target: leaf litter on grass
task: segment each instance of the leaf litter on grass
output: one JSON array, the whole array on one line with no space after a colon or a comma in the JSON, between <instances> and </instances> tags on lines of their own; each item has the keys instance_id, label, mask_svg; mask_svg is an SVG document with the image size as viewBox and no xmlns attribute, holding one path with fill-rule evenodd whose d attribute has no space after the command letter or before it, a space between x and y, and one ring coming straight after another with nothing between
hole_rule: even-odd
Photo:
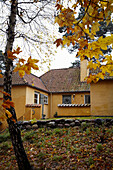
<instances>
[{"instance_id":1,"label":"leaf litter on grass","mask_svg":"<svg viewBox=\"0 0 113 170\"><path fill-rule=\"evenodd\" d=\"M34 167L36 169L52 169L52 170L56 169L65 170L69 169L85 170L89 169L100 170L111 170L113 167L113 135L112 137L113 128L111 127L95 127L91 126L93 127L89 127L84 130L82 128L84 127L77 128L77 127L57 129L47 129L41 128L36 130L26 131L22 131L22 136L24 144L24 146L30 162ZM4 141L0 143L0 161L1 159L0 165L0 169L18 169L15 157L11 143L9 140L4 142ZM11 165L9 168L9 164Z\"/></svg>"}]
</instances>

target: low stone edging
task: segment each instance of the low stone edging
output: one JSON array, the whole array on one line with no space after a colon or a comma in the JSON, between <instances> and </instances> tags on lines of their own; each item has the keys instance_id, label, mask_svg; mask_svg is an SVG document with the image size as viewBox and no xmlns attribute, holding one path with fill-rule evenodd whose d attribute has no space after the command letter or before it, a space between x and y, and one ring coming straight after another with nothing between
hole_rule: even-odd
<instances>
[{"instance_id":1,"label":"low stone edging","mask_svg":"<svg viewBox=\"0 0 113 170\"><path fill-rule=\"evenodd\" d=\"M61 128L65 127L66 128L78 126L87 127L92 125L95 126L100 126L104 125L108 127L112 125L113 125L113 119L82 119L84 120L78 119L54 119L56 120L52 119L54 120L37 120L36 122L28 121L19 121L17 124L19 128L20 126L20 129L29 129L33 128L34 129L46 127L49 128Z\"/></svg>"}]
</instances>

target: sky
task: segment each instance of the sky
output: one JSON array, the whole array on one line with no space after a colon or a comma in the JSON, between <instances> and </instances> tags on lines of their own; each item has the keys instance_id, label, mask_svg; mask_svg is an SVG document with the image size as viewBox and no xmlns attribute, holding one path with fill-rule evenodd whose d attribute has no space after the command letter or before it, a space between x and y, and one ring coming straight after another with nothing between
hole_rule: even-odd
<instances>
[{"instance_id":1,"label":"sky","mask_svg":"<svg viewBox=\"0 0 113 170\"><path fill-rule=\"evenodd\" d=\"M73 65L70 63L73 63L74 62L76 58L75 57L76 53L70 54L66 48L64 48L58 47L57 49L57 53L56 53L54 57L53 55L53 60L51 62L50 70L53 69L68 68ZM46 72L47 72L47 71L46 67L44 71L39 70L37 71L33 70L32 73L38 76L40 76Z\"/></svg>"},{"instance_id":2,"label":"sky","mask_svg":"<svg viewBox=\"0 0 113 170\"><path fill-rule=\"evenodd\" d=\"M70 68L68 67L72 66L71 62L72 63L74 62L76 58L75 55L76 57L76 52L75 52L71 54L69 53L67 48L65 47L61 48L61 46L57 47L56 48L56 44L54 44L53 50L53 54L55 54L50 56L50 58L53 60L49 63L51 64L50 66L50 70L53 69ZM59 28L58 24L54 24L51 30L51 33L55 34L55 39L53 37L53 44L54 42L54 41L59 38L62 38L63 34L64 33L59 33ZM47 69L46 65L46 63L43 67L44 70L42 71L40 67L38 71L32 70L32 73L38 76L40 76L49 70ZM56 53L54 51L55 49Z\"/></svg>"},{"instance_id":3,"label":"sky","mask_svg":"<svg viewBox=\"0 0 113 170\"><path fill-rule=\"evenodd\" d=\"M55 55L54 59L55 58L51 64L51 69L60 68L66 68L71 66L72 64L71 63L75 61L75 53L71 54L70 54L66 48L61 49L59 46L57 52L59 52Z\"/></svg>"}]
</instances>

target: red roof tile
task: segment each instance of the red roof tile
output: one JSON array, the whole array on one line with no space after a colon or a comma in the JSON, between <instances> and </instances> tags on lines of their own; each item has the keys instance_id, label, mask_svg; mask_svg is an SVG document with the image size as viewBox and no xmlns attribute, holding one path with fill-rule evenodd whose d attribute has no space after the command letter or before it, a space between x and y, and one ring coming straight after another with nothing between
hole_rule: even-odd
<instances>
[{"instance_id":1,"label":"red roof tile","mask_svg":"<svg viewBox=\"0 0 113 170\"><path fill-rule=\"evenodd\" d=\"M41 76L40 78L32 74L25 74L23 78L20 77L18 73L19 72L13 73L12 82L13 85L25 85L40 89L41 90L49 92L63 92L84 91L89 91L91 86L86 83L80 82L80 68L66 68L64 69L54 69L49 71ZM3 78L0 78L0 85L3 85Z\"/></svg>"},{"instance_id":2,"label":"red roof tile","mask_svg":"<svg viewBox=\"0 0 113 170\"><path fill-rule=\"evenodd\" d=\"M80 82L80 68L66 68L64 69L54 69L49 71L41 76L40 78L50 93L51 92L63 92L80 91L89 91L91 86L86 83Z\"/></svg>"},{"instance_id":3,"label":"red roof tile","mask_svg":"<svg viewBox=\"0 0 113 170\"><path fill-rule=\"evenodd\" d=\"M19 72L13 72L12 81L12 85L26 85L34 87L42 90L47 91L46 87L44 85L40 79L36 76L32 74L25 74L23 78L20 77L18 73ZM3 85L3 78L0 78L0 85Z\"/></svg>"}]
</instances>

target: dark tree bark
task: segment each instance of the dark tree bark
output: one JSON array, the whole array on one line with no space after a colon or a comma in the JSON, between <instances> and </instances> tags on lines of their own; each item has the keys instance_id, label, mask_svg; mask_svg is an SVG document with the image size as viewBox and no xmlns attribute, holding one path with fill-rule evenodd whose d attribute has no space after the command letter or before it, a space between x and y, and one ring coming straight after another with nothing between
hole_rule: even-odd
<instances>
[{"instance_id":1,"label":"dark tree bark","mask_svg":"<svg viewBox=\"0 0 113 170\"><path fill-rule=\"evenodd\" d=\"M27 158L27 156L25 152L21 138L20 130L19 129L16 123L15 123L11 120L9 118L8 122L9 126L9 130L12 142L13 147L15 152L16 159L18 164L19 170L31 170L31 167L29 162Z\"/></svg>"},{"instance_id":2,"label":"dark tree bark","mask_svg":"<svg viewBox=\"0 0 113 170\"><path fill-rule=\"evenodd\" d=\"M12 81L13 62L13 61L7 57L7 51L12 51L15 35L15 29L16 21L17 9L18 1L16 0L12 0L11 3L11 13L10 13L8 26L7 33L7 39L5 51L5 69L4 80L4 91L8 93L11 96L6 95L4 95L4 100L5 100L9 99L10 101L12 100L11 95ZM16 122L17 122L17 120L15 111L16 110L12 107L8 108L5 108L11 112L13 119L9 118L7 120L9 127L9 131L11 138L12 143L14 150L18 165L19 169L20 170L30 170L31 168L31 167L24 149L21 137L21 134ZM14 120L16 121L13 121Z\"/></svg>"}]
</instances>

